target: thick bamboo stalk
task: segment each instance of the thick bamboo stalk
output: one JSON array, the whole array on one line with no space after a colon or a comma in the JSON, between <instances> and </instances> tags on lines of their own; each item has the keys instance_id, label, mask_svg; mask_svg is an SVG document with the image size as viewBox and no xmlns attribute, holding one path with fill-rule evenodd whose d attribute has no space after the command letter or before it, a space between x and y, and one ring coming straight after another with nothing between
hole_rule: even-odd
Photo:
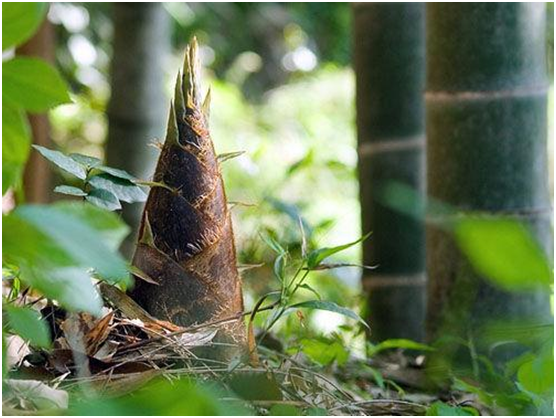
<instances>
[{"instance_id":1,"label":"thick bamboo stalk","mask_svg":"<svg viewBox=\"0 0 556 418\"><path fill-rule=\"evenodd\" d=\"M424 338L425 277L424 270L424 227L422 221L399 212L384 204L383 194L386 187L393 182L402 183L422 192L424 187L424 111L423 96L425 76L424 4L420 3L355 3L354 9L356 92L360 193L363 232L373 231L372 237L363 244L363 262L368 265L378 265L377 269L363 276L363 285L368 297L370 311L368 320L372 327L374 339L405 338L420 340Z\"/></svg>"},{"instance_id":2,"label":"thick bamboo stalk","mask_svg":"<svg viewBox=\"0 0 556 418\"><path fill-rule=\"evenodd\" d=\"M197 44L194 40L186 52L183 73L178 75L173 105L171 106L166 138L153 179L154 183L145 206L136 250L133 263L159 284L154 285L138 279L131 296L151 314L159 319L168 320L180 326L187 326L238 316L243 310L240 276L237 271L233 232L220 170L208 129L208 97L201 103L199 80L200 66L197 55ZM242 318L224 324L218 331L217 341L234 344L240 348L245 347L245 330ZM216 354L227 357L238 350L225 349Z\"/></svg>"},{"instance_id":3,"label":"thick bamboo stalk","mask_svg":"<svg viewBox=\"0 0 556 418\"><path fill-rule=\"evenodd\" d=\"M153 171L156 161L157 154L155 149L147 145L163 136L168 107L167 98L164 92L165 63L170 54L170 17L161 3L113 3L114 36L113 41L113 56L111 68L111 95L108 107L108 136L106 146L106 159L109 166L119 167L141 178L147 178ZM133 230L137 230L141 217L141 205L124 205L123 217ZM130 256L133 252L135 237L131 236L125 241L123 251Z\"/></svg>"},{"instance_id":4,"label":"thick bamboo stalk","mask_svg":"<svg viewBox=\"0 0 556 418\"><path fill-rule=\"evenodd\" d=\"M545 71L545 3L435 3L427 6L427 164L428 192L431 197L447 203L461 211L481 212L488 216L504 216L526 222L536 234L548 253L552 252L552 213L547 186L547 83ZM455 245L449 233L432 226L427 229L427 265L430 284L427 325L432 339L442 330L474 336L488 320L545 320L551 316L548 295L540 293L511 294L498 289L477 277Z\"/></svg>"}]
</instances>

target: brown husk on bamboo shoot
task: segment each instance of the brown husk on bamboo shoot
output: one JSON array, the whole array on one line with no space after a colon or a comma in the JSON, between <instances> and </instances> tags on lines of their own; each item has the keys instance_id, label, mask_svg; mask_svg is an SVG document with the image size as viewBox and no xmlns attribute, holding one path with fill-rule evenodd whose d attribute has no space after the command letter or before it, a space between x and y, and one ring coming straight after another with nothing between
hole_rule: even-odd
<instances>
[{"instance_id":1,"label":"brown husk on bamboo shoot","mask_svg":"<svg viewBox=\"0 0 556 418\"><path fill-rule=\"evenodd\" d=\"M232 343L240 348L245 347L245 329L241 314L243 307L240 277L237 270L233 231L218 161L208 129L208 106L209 96L201 103L199 81L200 66L197 55L197 44L195 39L186 50L183 72L177 76L174 101L171 106L166 137L153 179L153 184L144 209L133 264L159 284L153 285L139 279L130 295L152 315L163 320L168 320L180 326L187 326L237 317L237 319L221 324L215 342ZM217 351L219 357L230 357L231 353L238 353L237 349L226 348Z\"/></svg>"}]
</instances>

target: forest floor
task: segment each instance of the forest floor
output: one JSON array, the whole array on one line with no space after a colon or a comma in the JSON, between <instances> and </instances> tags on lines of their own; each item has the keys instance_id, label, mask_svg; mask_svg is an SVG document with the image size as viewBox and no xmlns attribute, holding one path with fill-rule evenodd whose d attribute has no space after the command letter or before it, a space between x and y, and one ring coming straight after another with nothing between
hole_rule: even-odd
<instances>
[{"instance_id":1,"label":"forest floor","mask_svg":"<svg viewBox=\"0 0 556 418\"><path fill-rule=\"evenodd\" d=\"M285 354L270 336L258 348L258 355L225 362L199 357L200 348L210 346L216 333L215 324L184 328L151 317L117 288L103 284L101 290L106 303L103 317L97 319L87 314L68 314L58 307L47 305L42 308L41 315L48 321L55 342L51 350L30 350L22 341L10 340L12 370L6 382L8 391L4 392L3 413L11 415L107 413L116 415L134 413L170 414L169 405L175 404L174 413L212 414L309 415L474 415L488 412L472 394L431 387L425 372L426 356L408 356L398 349L365 361L348 359L340 366L317 367L301 353ZM220 406L216 409L204 409L190 398L188 403L179 382L183 378L199 387L203 396ZM172 388L183 393L176 398Z\"/></svg>"}]
</instances>

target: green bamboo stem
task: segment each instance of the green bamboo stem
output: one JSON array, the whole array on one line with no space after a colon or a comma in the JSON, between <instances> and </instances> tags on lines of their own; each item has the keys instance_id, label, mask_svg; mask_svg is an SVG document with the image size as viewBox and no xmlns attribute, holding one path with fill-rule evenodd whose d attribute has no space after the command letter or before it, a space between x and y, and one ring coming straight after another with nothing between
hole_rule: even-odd
<instances>
[{"instance_id":1,"label":"green bamboo stem","mask_svg":"<svg viewBox=\"0 0 556 418\"><path fill-rule=\"evenodd\" d=\"M463 212L479 211L492 216L502 215L526 221L550 255L552 238L551 209L547 185L547 83L545 71L545 3L435 3L427 6L427 180L429 196L451 205ZM453 242L453 236L431 225L427 230L427 265L429 280L427 328L431 339L448 329L452 333L460 332L467 336L478 335L479 327L492 320L537 320L551 317L548 295L540 293L511 294L495 288L476 276Z\"/></svg>"},{"instance_id":2,"label":"green bamboo stem","mask_svg":"<svg viewBox=\"0 0 556 418\"><path fill-rule=\"evenodd\" d=\"M354 9L356 93L360 192L363 233L373 232L372 238L363 242L363 262L367 265L378 265L377 269L363 276L363 286L368 295L369 309L368 320L373 330L373 339L402 338L422 340L424 335L425 280L424 267L424 229L422 221L401 213L384 204L383 193L388 184L396 181L423 192L424 180L424 112L423 95L425 76L425 58L424 7L423 3L355 3Z\"/></svg>"}]
</instances>

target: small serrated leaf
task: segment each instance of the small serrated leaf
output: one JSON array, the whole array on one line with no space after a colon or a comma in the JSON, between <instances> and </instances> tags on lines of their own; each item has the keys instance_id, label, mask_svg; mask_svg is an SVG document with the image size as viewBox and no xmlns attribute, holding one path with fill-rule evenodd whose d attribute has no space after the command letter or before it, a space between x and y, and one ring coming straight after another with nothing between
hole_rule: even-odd
<instances>
[{"instance_id":1,"label":"small serrated leaf","mask_svg":"<svg viewBox=\"0 0 556 418\"><path fill-rule=\"evenodd\" d=\"M117 197L108 190L100 189L94 189L84 198L88 201L98 207L111 211L117 210L121 209L121 205Z\"/></svg>"},{"instance_id":2,"label":"small serrated leaf","mask_svg":"<svg viewBox=\"0 0 556 418\"><path fill-rule=\"evenodd\" d=\"M101 165L95 167L95 169L111 175L118 178L128 180L134 183L137 179L135 177L123 170Z\"/></svg>"},{"instance_id":3,"label":"small serrated leaf","mask_svg":"<svg viewBox=\"0 0 556 418\"><path fill-rule=\"evenodd\" d=\"M87 175L86 169L80 164L68 156L58 151L53 150L37 145L32 145L41 155L54 164L63 170L69 173L82 180L85 180Z\"/></svg>"},{"instance_id":4,"label":"small serrated leaf","mask_svg":"<svg viewBox=\"0 0 556 418\"><path fill-rule=\"evenodd\" d=\"M67 185L62 185L55 187L54 192L67 195L76 196L80 197L87 196L86 192L76 187Z\"/></svg>"},{"instance_id":5,"label":"small serrated leaf","mask_svg":"<svg viewBox=\"0 0 556 418\"><path fill-rule=\"evenodd\" d=\"M90 169L96 167L102 163L102 161L98 158L85 155L78 153L73 153L68 155L71 158L78 163L79 163L85 166Z\"/></svg>"},{"instance_id":6,"label":"small serrated leaf","mask_svg":"<svg viewBox=\"0 0 556 418\"><path fill-rule=\"evenodd\" d=\"M147 197L146 193L137 185L129 180L106 173L93 176L89 179L89 184L98 189L102 189L107 191L114 195L118 199L128 203L141 202L145 201Z\"/></svg>"}]
</instances>

